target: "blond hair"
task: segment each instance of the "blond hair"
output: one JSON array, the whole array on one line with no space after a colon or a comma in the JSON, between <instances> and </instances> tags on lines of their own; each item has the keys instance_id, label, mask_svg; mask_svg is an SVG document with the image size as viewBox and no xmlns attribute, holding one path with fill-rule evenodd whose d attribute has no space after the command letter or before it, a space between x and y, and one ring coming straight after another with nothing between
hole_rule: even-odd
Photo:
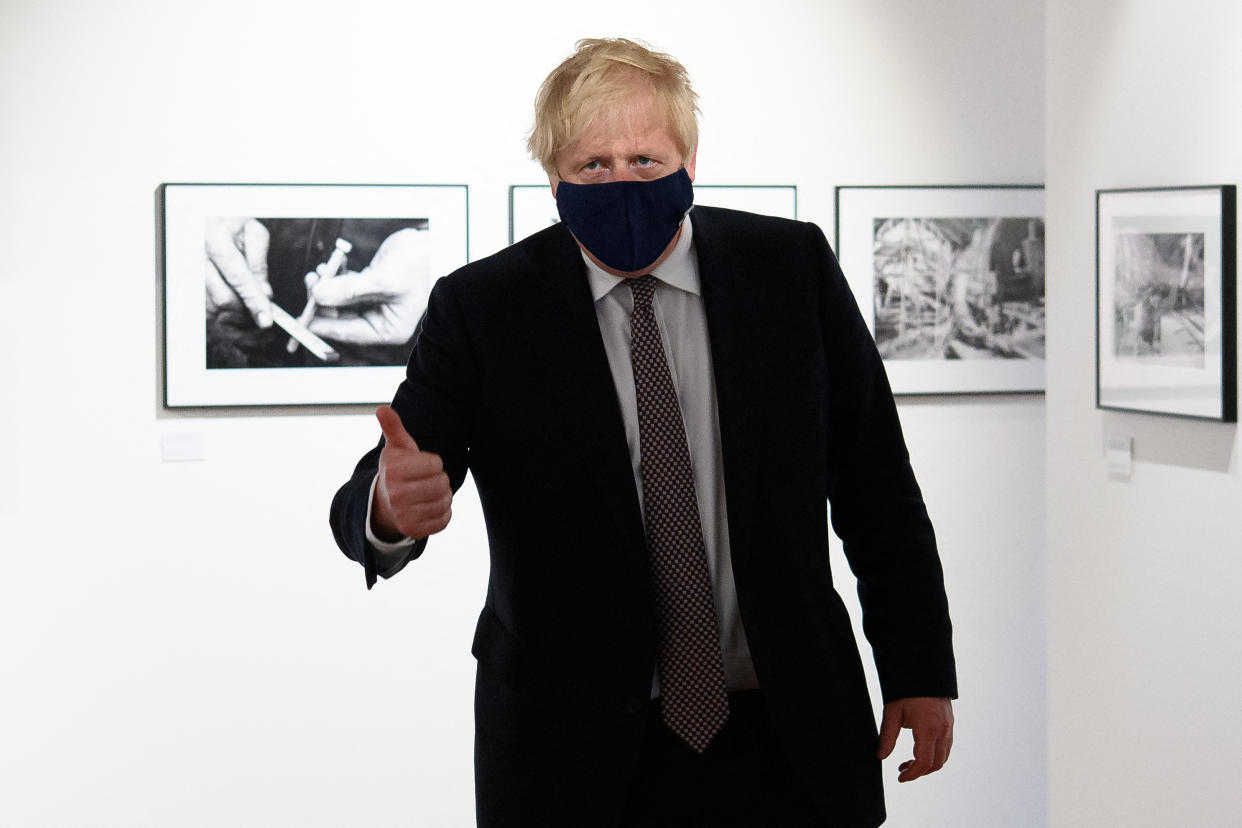
<instances>
[{"instance_id":1,"label":"blond hair","mask_svg":"<svg viewBox=\"0 0 1242 828\"><path fill-rule=\"evenodd\" d=\"M575 46L575 52L551 72L541 86L536 99L534 124L527 141L528 150L550 176L556 174L558 156L596 123L615 117L624 110L623 103L639 92L649 91L666 116L668 128L676 140L684 160L691 158L698 143L697 100L684 67L670 55L654 51L644 44L623 38L581 39Z\"/></svg>"}]
</instances>

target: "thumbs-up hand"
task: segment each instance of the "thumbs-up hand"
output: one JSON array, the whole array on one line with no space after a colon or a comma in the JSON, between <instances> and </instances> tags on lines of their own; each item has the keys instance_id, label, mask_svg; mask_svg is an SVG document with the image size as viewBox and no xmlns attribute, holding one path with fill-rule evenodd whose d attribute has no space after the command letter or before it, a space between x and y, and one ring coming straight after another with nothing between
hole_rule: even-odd
<instances>
[{"instance_id":1,"label":"thumbs-up hand","mask_svg":"<svg viewBox=\"0 0 1242 828\"><path fill-rule=\"evenodd\" d=\"M378 407L376 414L385 438L385 444L380 453L372 516L372 530L379 539L396 542L402 538L424 538L446 528L451 516L452 491L439 454L421 451L413 437L406 431L398 414L390 406Z\"/></svg>"}]
</instances>

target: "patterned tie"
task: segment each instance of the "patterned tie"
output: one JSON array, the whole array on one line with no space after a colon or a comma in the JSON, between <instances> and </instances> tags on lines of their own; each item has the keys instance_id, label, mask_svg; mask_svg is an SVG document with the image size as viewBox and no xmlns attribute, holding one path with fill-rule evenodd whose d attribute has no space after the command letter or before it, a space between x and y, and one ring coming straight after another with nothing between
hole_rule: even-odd
<instances>
[{"instance_id":1,"label":"patterned tie","mask_svg":"<svg viewBox=\"0 0 1242 828\"><path fill-rule=\"evenodd\" d=\"M711 584L683 421L652 306L656 277L648 275L628 280L635 301L631 321L631 353L638 411L645 520L659 624L659 670L663 718L667 726L697 752L703 752L727 719L729 711Z\"/></svg>"}]
</instances>

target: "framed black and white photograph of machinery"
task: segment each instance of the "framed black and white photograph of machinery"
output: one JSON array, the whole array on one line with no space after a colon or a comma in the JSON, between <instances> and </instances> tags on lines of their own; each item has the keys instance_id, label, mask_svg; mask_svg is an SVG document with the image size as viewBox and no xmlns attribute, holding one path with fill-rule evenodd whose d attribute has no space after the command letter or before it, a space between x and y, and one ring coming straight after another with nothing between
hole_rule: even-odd
<instances>
[{"instance_id":1,"label":"framed black and white photograph of machinery","mask_svg":"<svg viewBox=\"0 0 1242 828\"><path fill-rule=\"evenodd\" d=\"M157 188L163 347L164 401L167 408L374 403L388 400L401 379L415 329L425 309L432 282L467 262L467 187L455 185L167 184Z\"/></svg>"},{"instance_id":2,"label":"framed black and white photograph of machinery","mask_svg":"<svg viewBox=\"0 0 1242 828\"><path fill-rule=\"evenodd\" d=\"M1237 422L1236 326L1236 187L1226 186L1101 190L1096 193L1097 407L1227 422Z\"/></svg>"},{"instance_id":3,"label":"framed black and white photograph of machinery","mask_svg":"<svg viewBox=\"0 0 1242 828\"><path fill-rule=\"evenodd\" d=\"M696 185L694 187L694 203L794 219L797 215L797 191L795 186L771 185ZM556 203L548 184L534 185L511 185L509 195L509 244L560 221Z\"/></svg>"},{"instance_id":4,"label":"framed black and white photograph of machinery","mask_svg":"<svg viewBox=\"0 0 1242 828\"><path fill-rule=\"evenodd\" d=\"M1044 389L1045 328L1044 193L1039 185L987 185L979 186L840 186L836 188L836 251L844 273L874 337L895 394L1039 393Z\"/></svg>"}]
</instances>

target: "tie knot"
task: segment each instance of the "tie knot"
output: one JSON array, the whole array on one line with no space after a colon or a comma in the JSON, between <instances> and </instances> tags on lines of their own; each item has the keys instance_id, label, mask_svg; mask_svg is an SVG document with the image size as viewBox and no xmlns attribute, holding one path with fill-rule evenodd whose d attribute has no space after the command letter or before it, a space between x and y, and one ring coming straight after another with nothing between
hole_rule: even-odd
<instances>
[{"instance_id":1,"label":"tie knot","mask_svg":"<svg viewBox=\"0 0 1242 828\"><path fill-rule=\"evenodd\" d=\"M627 280L633 295L636 308L650 307L658 279L650 273L642 276Z\"/></svg>"}]
</instances>

